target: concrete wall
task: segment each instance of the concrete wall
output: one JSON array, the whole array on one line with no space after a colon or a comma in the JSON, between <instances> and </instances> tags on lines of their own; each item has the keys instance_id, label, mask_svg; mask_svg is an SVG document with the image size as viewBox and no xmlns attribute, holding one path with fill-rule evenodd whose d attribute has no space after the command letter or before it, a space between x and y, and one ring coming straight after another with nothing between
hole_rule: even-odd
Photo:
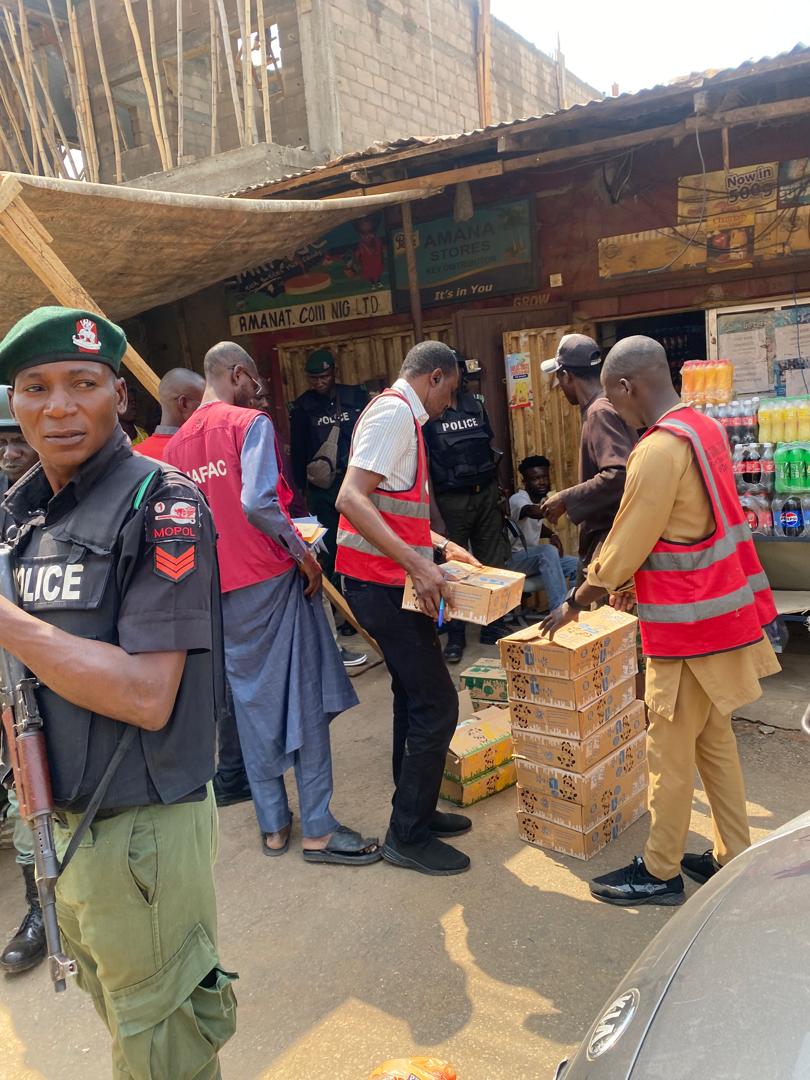
<instances>
[{"instance_id":1,"label":"concrete wall","mask_svg":"<svg viewBox=\"0 0 810 1080\"><path fill-rule=\"evenodd\" d=\"M479 127L479 116L475 65L476 7L470 0L330 0L328 5L333 34L332 44L339 101L339 120L343 151L364 148L376 141L412 135L448 133ZM557 110L558 106L556 63L498 20L492 20L492 102L494 122ZM567 79L567 105L589 100L600 95L572 74Z\"/></svg>"}]
</instances>

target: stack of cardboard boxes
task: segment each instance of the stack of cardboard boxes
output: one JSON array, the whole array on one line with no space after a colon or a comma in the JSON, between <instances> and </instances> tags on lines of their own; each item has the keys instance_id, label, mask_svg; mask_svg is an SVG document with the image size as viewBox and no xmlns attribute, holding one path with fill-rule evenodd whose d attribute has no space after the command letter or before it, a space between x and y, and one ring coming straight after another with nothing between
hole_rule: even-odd
<instances>
[{"instance_id":1,"label":"stack of cardboard boxes","mask_svg":"<svg viewBox=\"0 0 810 1080\"><path fill-rule=\"evenodd\" d=\"M515 784L516 778L513 744L509 715L504 709L494 706L473 712L468 692L462 691L459 696L459 714L462 718L457 727L447 755L440 796L460 806L468 806Z\"/></svg>"},{"instance_id":2,"label":"stack of cardboard boxes","mask_svg":"<svg viewBox=\"0 0 810 1080\"><path fill-rule=\"evenodd\" d=\"M508 708L508 693L506 673L498 659L484 657L461 673L459 680L459 689L469 691L474 711L496 705L504 709Z\"/></svg>"},{"instance_id":3,"label":"stack of cardboard boxes","mask_svg":"<svg viewBox=\"0 0 810 1080\"><path fill-rule=\"evenodd\" d=\"M647 772L644 704L635 698L637 619L628 614L604 607L580 615L578 622L567 625L551 640L533 626L500 640L499 647L507 681L518 788L518 826L521 839L577 858L589 858L646 812Z\"/></svg>"}]
</instances>

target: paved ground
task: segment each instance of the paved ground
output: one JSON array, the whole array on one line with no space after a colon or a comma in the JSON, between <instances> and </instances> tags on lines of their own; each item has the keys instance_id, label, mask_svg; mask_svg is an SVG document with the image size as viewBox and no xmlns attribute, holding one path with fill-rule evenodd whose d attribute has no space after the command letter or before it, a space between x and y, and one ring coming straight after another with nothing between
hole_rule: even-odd
<instances>
[{"instance_id":1,"label":"paved ground","mask_svg":"<svg viewBox=\"0 0 810 1080\"><path fill-rule=\"evenodd\" d=\"M543 1080L582 1034L627 967L672 914L670 908L610 909L590 900L586 879L627 861L644 843L646 817L588 865L548 854L521 843L515 835L514 792L505 792L471 809L476 828L462 843L474 860L471 872L452 879L431 879L383 865L362 869L305 866L296 848L279 861L262 857L251 805L232 807L221 814L221 851L218 866L222 963L239 971L240 1031L222 1056L225 1080L364 1080L373 1066L388 1057L428 1050L455 1063L461 1080ZM105 1080L109 1075L107 1038L88 1000L75 988L56 999L43 970L0 983L0 1080ZM336 810L345 822L375 832L384 829L388 797L389 694L382 668L357 680L363 705L335 723ZM756 724L738 724L755 836L761 836L806 808L810 741L791 731L762 735ZM0 852L0 917L4 929L19 915L20 889L9 852ZM704 850L709 833L706 804L698 791L692 820L694 849Z\"/></svg>"}]
</instances>

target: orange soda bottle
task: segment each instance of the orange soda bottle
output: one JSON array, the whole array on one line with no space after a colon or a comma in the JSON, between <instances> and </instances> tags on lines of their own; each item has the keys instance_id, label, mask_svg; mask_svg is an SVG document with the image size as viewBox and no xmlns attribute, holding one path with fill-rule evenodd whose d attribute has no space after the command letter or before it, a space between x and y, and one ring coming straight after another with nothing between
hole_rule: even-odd
<instances>
[{"instance_id":1,"label":"orange soda bottle","mask_svg":"<svg viewBox=\"0 0 810 1080\"><path fill-rule=\"evenodd\" d=\"M706 404L706 361L695 361L693 372L693 400L694 404Z\"/></svg>"},{"instance_id":2,"label":"orange soda bottle","mask_svg":"<svg viewBox=\"0 0 810 1080\"><path fill-rule=\"evenodd\" d=\"M694 369L695 361L686 361L681 368L681 378L682 382L681 391L681 400L687 404L692 404L694 400Z\"/></svg>"}]
</instances>

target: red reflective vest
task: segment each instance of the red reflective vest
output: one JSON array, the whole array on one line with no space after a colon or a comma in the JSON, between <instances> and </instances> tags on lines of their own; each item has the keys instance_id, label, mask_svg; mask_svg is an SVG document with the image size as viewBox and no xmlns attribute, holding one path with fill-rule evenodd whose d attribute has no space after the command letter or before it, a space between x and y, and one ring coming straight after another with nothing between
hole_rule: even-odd
<instances>
[{"instance_id":1,"label":"red reflective vest","mask_svg":"<svg viewBox=\"0 0 810 1080\"><path fill-rule=\"evenodd\" d=\"M229 405L223 402L213 402L202 405L171 439L164 459L189 475L202 490L210 505L217 531L217 549L222 589L224 593L276 577L292 568L295 561L282 547L248 522L241 505L242 476L240 455L247 431L255 419L265 415L257 410ZM278 493L282 509L286 512L293 495L283 476L280 455L276 444L276 457L279 474Z\"/></svg>"},{"instance_id":2,"label":"red reflective vest","mask_svg":"<svg viewBox=\"0 0 810 1080\"><path fill-rule=\"evenodd\" d=\"M691 544L660 539L634 578L644 655L655 658L682 659L729 651L760 641L763 627L777 617L771 592L756 551L735 487L730 456L725 431L717 421L688 407L666 415L643 436L659 428L690 441L711 502L716 527L710 536Z\"/></svg>"},{"instance_id":3,"label":"red reflective vest","mask_svg":"<svg viewBox=\"0 0 810 1080\"><path fill-rule=\"evenodd\" d=\"M390 491L377 488L369 497L385 521L396 535L425 558L432 559L433 551L431 536L427 461L422 431L417 419L413 416L417 442L417 469L413 486L405 491ZM402 566L381 553L378 549L361 536L345 516L341 514L338 526L336 568L337 572L361 580L389 586L404 586L406 574ZM404 395L392 389L386 389L382 395L396 396L410 405ZM373 401L366 409L373 408Z\"/></svg>"}]
</instances>

